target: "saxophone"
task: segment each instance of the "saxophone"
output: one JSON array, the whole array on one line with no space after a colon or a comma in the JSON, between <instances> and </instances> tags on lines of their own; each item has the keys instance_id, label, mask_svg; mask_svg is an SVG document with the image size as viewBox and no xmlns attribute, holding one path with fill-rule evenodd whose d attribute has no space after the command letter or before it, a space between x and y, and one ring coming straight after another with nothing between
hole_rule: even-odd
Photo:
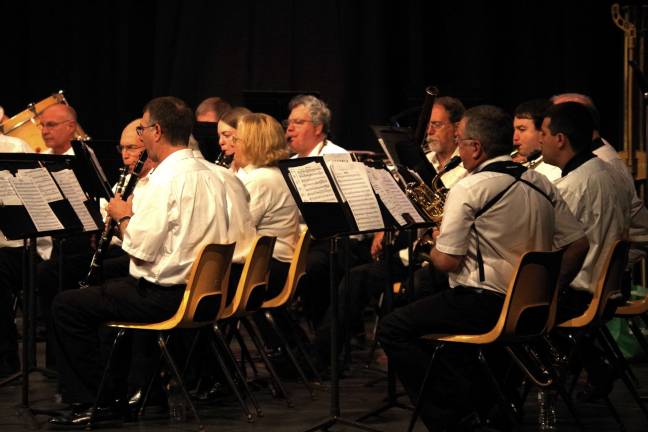
<instances>
[{"instance_id":1,"label":"saxophone","mask_svg":"<svg viewBox=\"0 0 648 432\"><path fill-rule=\"evenodd\" d=\"M85 288L89 286L98 284L101 280L101 272L104 257L114 233L116 223L109 214L104 220L104 228L91 261L89 270L85 279L79 282L80 288ZM115 194L119 193L124 201L131 195L142 172L144 164L147 158L147 152L144 150L136 163L130 178L127 183L128 166L120 167L120 175L115 190Z\"/></svg>"},{"instance_id":2,"label":"saxophone","mask_svg":"<svg viewBox=\"0 0 648 432\"><path fill-rule=\"evenodd\" d=\"M405 193L407 196L424 215L428 220L436 225L440 224L443 216L443 210L448 189L441 183L441 176L457 166L462 162L460 156L455 156L447 162L444 168L435 175L429 188L424 182L412 182L408 183L405 189Z\"/></svg>"}]
</instances>

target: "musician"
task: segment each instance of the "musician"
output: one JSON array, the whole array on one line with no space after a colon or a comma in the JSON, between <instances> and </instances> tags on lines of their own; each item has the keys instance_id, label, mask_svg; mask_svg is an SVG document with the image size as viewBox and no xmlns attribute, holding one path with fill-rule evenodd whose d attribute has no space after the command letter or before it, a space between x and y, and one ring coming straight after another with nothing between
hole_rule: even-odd
<instances>
[{"instance_id":1,"label":"musician","mask_svg":"<svg viewBox=\"0 0 648 432\"><path fill-rule=\"evenodd\" d=\"M63 292L56 297L53 304L54 328L60 354L58 368L63 400L72 404L69 412L50 419L50 423L63 426L83 426L89 419L88 409L94 400L103 366L98 330L106 321L119 320L138 322L158 322L169 318L175 313L183 295L188 274L198 251L205 243L226 243L237 240L227 238L227 203L224 185L218 176L194 158L187 145L193 122L193 113L183 101L173 97L162 97L151 100L145 107L141 123L136 130L151 159L159 165L150 175L146 193L124 201L117 197L110 201L107 212L118 222L123 241L123 249L131 256L130 277L110 280L102 286L94 286L75 292ZM100 419L119 417L120 412L112 402L116 390L123 397L124 388L107 392L106 400L99 401L102 406L98 411ZM118 358L115 364L122 365Z\"/></svg>"},{"instance_id":2,"label":"musician","mask_svg":"<svg viewBox=\"0 0 648 432\"><path fill-rule=\"evenodd\" d=\"M426 143L430 151L426 155L438 174L444 169L446 163L453 157L459 155L455 139L456 129L465 111L464 106L460 100L452 97L444 96L435 99L432 109L426 133ZM448 188L465 175L466 171L461 165L456 168L444 173L441 177L442 184Z\"/></svg>"},{"instance_id":3,"label":"musician","mask_svg":"<svg viewBox=\"0 0 648 432\"><path fill-rule=\"evenodd\" d=\"M237 134L234 139L236 146L235 160L244 174L240 177L250 195L250 210L258 235L267 235L277 237L273 254L267 299L279 293L283 287L299 235L299 212L292 196L277 166L277 160L288 159L289 153L281 125L268 114L255 113L240 117L237 128Z\"/></svg>"},{"instance_id":4,"label":"musician","mask_svg":"<svg viewBox=\"0 0 648 432\"><path fill-rule=\"evenodd\" d=\"M631 207L631 223L629 239L634 243L630 252L631 262L643 254L636 250L637 243L648 243L648 211L645 206L642 199L637 196L633 177L625 162L619 155L615 148L606 141L600 134L600 115L591 98L585 95L576 93L566 93L553 96L551 99L554 104L569 102L575 102L584 105L589 111L593 120L592 147L592 153L610 165L618 175L619 180L618 185L622 185L624 189L631 191L633 195Z\"/></svg>"},{"instance_id":5,"label":"musician","mask_svg":"<svg viewBox=\"0 0 648 432\"><path fill-rule=\"evenodd\" d=\"M542 157L540 145L541 128L544 115L548 108L552 105L550 101L545 99L535 99L521 103L516 107L513 123L514 131L513 140L513 144L518 152L519 158L518 162L522 163L547 177L552 182L560 177L560 168L546 163ZM534 159L529 160L530 156Z\"/></svg>"},{"instance_id":6,"label":"musician","mask_svg":"<svg viewBox=\"0 0 648 432\"><path fill-rule=\"evenodd\" d=\"M380 324L379 339L411 399L415 402L431 355L418 340L420 336L429 333L480 333L491 329L499 317L509 280L520 256L528 250L549 250L567 247L560 282L569 281L578 269L587 249L587 242L581 226L570 212L557 190L546 178L531 170L523 171L521 178L532 183L539 191L515 179L510 172L520 165L513 164L509 155L512 141L512 119L501 109L491 106L479 106L467 110L458 127L457 136L460 156L469 174L453 186L448 195L444 210L444 217L430 258L436 268L449 274L451 288L402 307L385 317ZM436 367L431 373L428 390L422 398L422 418L429 430L442 430L456 426L464 416L474 410L481 415L486 412L488 402L479 397L479 384L483 379L464 348L451 346L437 358ZM477 249L479 243L484 272L480 276ZM477 218L475 213L486 206L487 210ZM507 187L508 193L498 196Z\"/></svg>"},{"instance_id":7,"label":"musician","mask_svg":"<svg viewBox=\"0 0 648 432\"><path fill-rule=\"evenodd\" d=\"M218 123L223 116L232 108L228 102L219 97L209 97L202 101L195 110L196 121L203 122Z\"/></svg>"},{"instance_id":8,"label":"musician","mask_svg":"<svg viewBox=\"0 0 648 432\"><path fill-rule=\"evenodd\" d=\"M223 166L228 167L235 173L238 171L238 166L234 159L236 148L234 138L237 132L237 124L240 118L245 115L251 114L251 111L244 107L235 107L229 111L219 120L218 125L219 144L221 148L221 155L219 159L216 163Z\"/></svg>"},{"instance_id":9,"label":"musician","mask_svg":"<svg viewBox=\"0 0 648 432\"><path fill-rule=\"evenodd\" d=\"M336 153L346 153L347 151L341 147L337 146L327 139L330 131L331 112L325 102L311 95L298 95L289 102L289 107L290 113L288 119L283 121L283 125L286 129L286 139L291 150L296 153L293 157L321 156L325 154Z\"/></svg>"},{"instance_id":10,"label":"musician","mask_svg":"<svg viewBox=\"0 0 648 432\"><path fill-rule=\"evenodd\" d=\"M67 104L58 103L49 106L41 113L39 127L42 132L42 136L45 144L48 148L45 152L46 154L69 155L73 155L74 152L71 146L71 142L75 137L75 133L77 126L77 115L75 110Z\"/></svg>"},{"instance_id":11,"label":"musician","mask_svg":"<svg viewBox=\"0 0 648 432\"><path fill-rule=\"evenodd\" d=\"M590 145L593 127L592 119L586 107L576 102L567 102L552 106L547 113L543 122L541 143L543 156L547 162L560 167L563 175L555 184L572 212L584 226L590 243L590 248L581 270L571 284L572 289L565 293L559 305L559 319L564 320L582 313L589 303L605 257L614 241L625 238L629 225L631 196L629 192L616 184L615 177L609 165L593 155ZM567 313L567 307L574 308L573 313Z\"/></svg>"}]
</instances>

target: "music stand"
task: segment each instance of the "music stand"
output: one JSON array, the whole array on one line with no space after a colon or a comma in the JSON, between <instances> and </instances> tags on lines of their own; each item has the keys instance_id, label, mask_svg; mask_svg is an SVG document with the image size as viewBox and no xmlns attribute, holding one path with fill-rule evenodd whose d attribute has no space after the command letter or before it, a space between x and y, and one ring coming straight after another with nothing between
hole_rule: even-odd
<instances>
[{"instance_id":1,"label":"music stand","mask_svg":"<svg viewBox=\"0 0 648 432\"><path fill-rule=\"evenodd\" d=\"M35 338L35 322L36 307L34 298L36 291L36 238L47 236L68 235L99 230L102 220L97 208L82 196L74 195L69 185L78 180L74 174L64 179L60 174L70 174L62 171L73 167L75 158L70 156L12 153L0 153L0 170L9 170L12 175L10 180L0 179L2 192L0 210L0 229L9 240L22 239L24 250L27 255L27 269L23 268L23 304L23 328L22 367L20 372L2 381L1 385L22 378L21 404L17 407L19 416L27 412L34 425L34 414L54 414L50 411L31 408L29 402L29 377L30 373L44 370L36 367ZM47 200L42 189L33 181L18 193L18 188L11 183L19 169L43 168L47 170L45 177L49 176L56 190L50 189ZM32 193L31 198L22 192ZM60 198L51 198L58 193Z\"/></svg>"},{"instance_id":2,"label":"music stand","mask_svg":"<svg viewBox=\"0 0 648 432\"><path fill-rule=\"evenodd\" d=\"M364 191L365 195L375 198L380 210L380 226L371 227L361 226L353 205L344 198L344 188L341 181L341 176L326 166L326 156L285 160L278 163L281 172L314 238L329 239L329 285L331 300L331 372L330 409L328 418L305 431L327 430L338 423L358 429L373 432L378 430L361 423L341 417L340 407L338 353L338 321L339 295L335 282L337 247L338 240L344 240L347 247L349 235L363 234L398 229L403 226L392 214L387 200L378 199L378 195L372 190ZM319 175L312 171L307 174L297 173L296 168L313 166L322 171ZM348 292L348 258L345 262L346 282ZM312 186L312 191L303 185L309 182ZM314 200L315 193L319 193L318 198ZM417 218L421 219L421 215L417 213ZM398 187L392 179L393 186ZM388 193L382 189L380 193ZM322 192L321 186L327 191ZM411 212L416 210L411 206Z\"/></svg>"}]
</instances>

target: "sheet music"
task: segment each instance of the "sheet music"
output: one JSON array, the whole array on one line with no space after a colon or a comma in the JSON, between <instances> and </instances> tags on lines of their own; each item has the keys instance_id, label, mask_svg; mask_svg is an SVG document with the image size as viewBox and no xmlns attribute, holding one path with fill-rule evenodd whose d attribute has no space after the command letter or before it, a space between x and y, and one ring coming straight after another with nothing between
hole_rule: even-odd
<instances>
[{"instance_id":1,"label":"sheet music","mask_svg":"<svg viewBox=\"0 0 648 432\"><path fill-rule=\"evenodd\" d=\"M288 169L291 179L303 202L312 202L337 203L338 201L334 193L329 180L322 166L314 161L300 166L290 167Z\"/></svg>"},{"instance_id":2,"label":"sheet music","mask_svg":"<svg viewBox=\"0 0 648 432\"><path fill-rule=\"evenodd\" d=\"M27 210L34 224L39 232L54 230L62 230L64 227L54 213L32 179L27 177L6 178L13 187Z\"/></svg>"},{"instance_id":3,"label":"sheet music","mask_svg":"<svg viewBox=\"0 0 648 432\"><path fill-rule=\"evenodd\" d=\"M357 225L359 231L363 231L384 229L384 226L379 206L373 191L363 164L359 162L353 162L348 154L348 159L336 158L326 158L330 155L325 155L324 158L338 186L340 192L348 203Z\"/></svg>"},{"instance_id":4,"label":"sheet music","mask_svg":"<svg viewBox=\"0 0 648 432\"><path fill-rule=\"evenodd\" d=\"M32 179L47 202L50 203L56 201L62 200L63 198L58 188L46 168L25 169L19 169L17 172L17 177L28 177Z\"/></svg>"},{"instance_id":5,"label":"sheet music","mask_svg":"<svg viewBox=\"0 0 648 432\"><path fill-rule=\"evenodd\" d=\"M8 170L0 170L0 178L14 177L13 176L13 174Z\"/></svg>"},{"instance_id":6,"label":"sheet music","mask_svg":"<svg viewBox=\"0 0 648 432\"><path fill-rule=\"evenodd\" d=\"M408 223L401 214L408 212L416 223L424 223L425 221L387 170L367 167L366 168L371 184L390 213L401 227Z\"/></svg>"},{"instance_id":7,"label":"sheet music","mask_svg":"<svg viewBox=\"0 0 648 432\"><path fill-rule=\"evenodd\" d=\"M83 225L85 232L99 229L85 205L86 197L73 171L69 169L65 169L60 171L52 173L56 181L73 208Z\"/></svg>"},{"instance_id":8,"label":"sheet music","mask_svg":"<svg viewBox=\"0 0 648 432\"><path fill-rule=\"evenodd\" d=\"M22 201L12 186L9 178L14 178L9 171L0 171L0 206L18 205L22 205ZM8 177L5 173L9 173Z\"/></svg>"}]
</instances>

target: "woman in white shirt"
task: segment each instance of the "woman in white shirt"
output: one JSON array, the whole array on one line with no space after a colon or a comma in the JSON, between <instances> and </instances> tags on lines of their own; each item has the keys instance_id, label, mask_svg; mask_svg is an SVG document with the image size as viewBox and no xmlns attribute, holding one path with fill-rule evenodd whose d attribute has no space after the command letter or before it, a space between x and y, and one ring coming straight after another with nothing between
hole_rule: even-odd
<instances>
[{"instance_id":1,"label":"woman in white shirt","mask_svg":"<svg viewBox=\"0 0 648 432\"><path fill-rule=\"evenodd\" d=\"M292 196L277 166L277 161L288 158L289 152L282 127L274 118L266 114L257 113L246 115L240 118L237 125L237 133L233 140L236 147L234 162L240 167L237 174L250 194L250 212L258 235L277 236L272 262L267 298L271 298L281 290L284 284L299 234L299 213Z\"/></svg>"},{"instance_id":2,"label":"woman in white shirt","mask_svg":"<svg viewBox=\"0 0 648 432\"><path fill-rule=\"evenodd\" d=\"M232 163L236 149L236 146L233 139L236 135L237 131L237 124L240 118L245 115L251 114L251 111L244 107L235 107L222 116L218 123L217 127L219 138L219 144L221 148L221 152L216 163L231 168L235 173L238 169L237 163Z\"/></svg>"}]
</instances>

